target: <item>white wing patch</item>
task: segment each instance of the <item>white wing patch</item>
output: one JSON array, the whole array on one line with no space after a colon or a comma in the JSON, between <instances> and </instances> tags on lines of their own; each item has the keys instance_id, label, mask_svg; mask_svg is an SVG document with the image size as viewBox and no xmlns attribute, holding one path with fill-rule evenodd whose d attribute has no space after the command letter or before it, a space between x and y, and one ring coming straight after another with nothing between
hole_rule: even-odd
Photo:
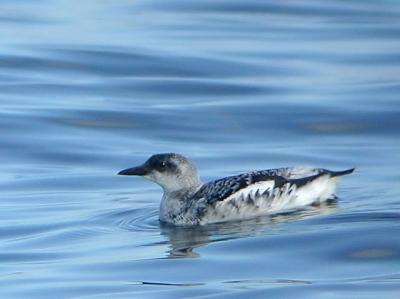
<instances>
[{"instance_id":1,"label":"white wing patch","mask_svg":"<svg viewBox=\"0 0 400 299\"><path fill-rule=\"evenodd\" d=\"M247 198L251 198L254 199L268 190L271 191L274 187L275 183L273 179L269 181L264 181L252 184L245 188L241 189L235 193L232 194L224 200L224 202L243 199Z\"/></svg>"}]
</instances>

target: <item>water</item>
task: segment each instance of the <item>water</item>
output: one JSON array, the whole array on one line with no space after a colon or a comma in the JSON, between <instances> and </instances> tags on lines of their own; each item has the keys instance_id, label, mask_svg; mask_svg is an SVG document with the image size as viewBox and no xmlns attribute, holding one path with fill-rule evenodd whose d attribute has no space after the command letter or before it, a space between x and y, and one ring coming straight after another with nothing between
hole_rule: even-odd
<instances>
[{"instance_id":1,"label":"water","mask_svg":"<svg viewBox=\"0 0 400 299\"><path fill-rule=\"evenodd\" d=\"M400 3L396 1L255 1L67 1L63 0L23 1L4 0L0 14L1 55L0 60L0 161L2 170L0 174L0 298L230 298L235 295L250 298L400 298L400 103ZM293 213L198 228L174 228L160 226L157 219L161 189L141 179L115 176L119 170L141 163L151 154L170 151L185 154L196 162L205 181L250 170L295 165L313 165L335 169L357 166L357 171L340 182L338 202Z\"/></svg>"}]
</instances>

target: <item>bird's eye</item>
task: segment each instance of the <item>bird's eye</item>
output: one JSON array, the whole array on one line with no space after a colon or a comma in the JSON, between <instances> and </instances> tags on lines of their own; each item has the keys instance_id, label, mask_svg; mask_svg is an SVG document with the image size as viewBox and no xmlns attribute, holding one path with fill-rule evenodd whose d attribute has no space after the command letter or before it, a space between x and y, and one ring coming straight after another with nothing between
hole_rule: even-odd
<instances>
[{"instance_id":1,"label":"bird's eye","mask_svg":"<svg viewBox=\"0 0 400 299\"><path fill-rule=\"evenodd\" d=\"M160 165L161 168L165 168L166 166L166 162L161 162Z\"/></svg>"}]
</instances>

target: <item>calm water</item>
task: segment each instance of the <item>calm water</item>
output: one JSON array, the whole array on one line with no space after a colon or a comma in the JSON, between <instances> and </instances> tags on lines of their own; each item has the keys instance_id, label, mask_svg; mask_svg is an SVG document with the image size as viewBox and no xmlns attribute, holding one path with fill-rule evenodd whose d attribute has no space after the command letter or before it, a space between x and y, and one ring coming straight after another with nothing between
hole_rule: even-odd
<instances>
[{"instance_id":1,"label":"calm water","mask_svg":"<svg viewBox=\"0 0 400 299\"><path fill-rule=\"evenodd\" d=\"M24 1L2 0L0 14L0 137L0 164L0 298L229 298L236 296L255 298L400 298L400 1L347 1L218 1L199 0L189 1L72 1L62 0ZM335 203L294 213L199 228L176 229L159 225L157 218L161 191L157 186L138 178L117 177L116 171L142 162L154 152L181 152L196 161L204 181L249 170L294 165L313 165L335 169L357 166L357 173L343 179L338 190L340 199Z\"/></svg>"}]
</instances>

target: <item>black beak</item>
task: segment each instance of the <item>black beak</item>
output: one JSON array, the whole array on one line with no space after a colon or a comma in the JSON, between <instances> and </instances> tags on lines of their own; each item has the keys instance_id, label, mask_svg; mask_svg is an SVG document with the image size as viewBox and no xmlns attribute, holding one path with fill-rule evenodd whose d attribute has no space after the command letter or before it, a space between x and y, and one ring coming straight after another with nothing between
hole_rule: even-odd
<instances>
[{"instance_id":1,"label":"black beak","mask_svg":"<svg viewBox=\"0 0 400 299\"><path fill-rule=\"evenodd\" d=\"M149 170L143 165L135 167L134 167L122 170L123 171L118 172L118 175L132 175L143 176L149 173Z\"/></svg>"}]
</instances>

